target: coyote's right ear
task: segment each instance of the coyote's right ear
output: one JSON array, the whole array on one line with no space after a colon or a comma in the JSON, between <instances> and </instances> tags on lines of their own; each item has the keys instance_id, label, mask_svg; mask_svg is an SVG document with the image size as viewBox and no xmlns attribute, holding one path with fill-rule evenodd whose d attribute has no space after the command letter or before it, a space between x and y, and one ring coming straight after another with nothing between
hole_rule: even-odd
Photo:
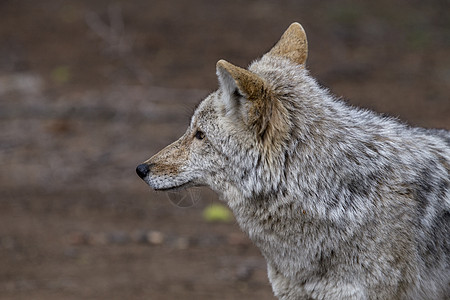
<instances>
[{"instance_id":1,"label":"coyote's right ear","mask_svg":"<svg viewBox=\"0 0 450 300\"><path fill-rule=\"evenodd\" d=\"M298 23L292 23L282 36L275 46L267 53L267 55L280 57L288 59L295 63L299 64L304 65L306 61L308 53L308 45L307 41L306 34L302 26Z\"/></svg>"}]
</instances>

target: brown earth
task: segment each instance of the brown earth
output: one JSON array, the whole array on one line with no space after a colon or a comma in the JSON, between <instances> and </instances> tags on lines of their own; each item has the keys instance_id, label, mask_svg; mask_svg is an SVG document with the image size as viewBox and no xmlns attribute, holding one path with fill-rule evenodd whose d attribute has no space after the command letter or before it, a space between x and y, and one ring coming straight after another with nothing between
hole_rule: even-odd
<instances>
[{"instance_id":1,"label":"brown earth","mask_svg":"<svg viewBox=\"0 0 450 300\"><path fill-rule=\"evenodd\" d=\"M209 0L181 1L88 1L52 0L30 1L0 0L0 299L273 299L263 258L234 222L209 222L202 215L203 209L212 203L219 203L212 191L201 191L193 207L178 207L173 204L181 196L152 192L135 174L134 167L183 133L195 104L216 87L215 64L221 57L243 67L269 49L292 21L300 21L308 33L310 49L308 67L318 80L351 103L402 118L415 126L450 128L450 26L448 1L287 1L213 1Z\"/></svg>"}]
</instances>

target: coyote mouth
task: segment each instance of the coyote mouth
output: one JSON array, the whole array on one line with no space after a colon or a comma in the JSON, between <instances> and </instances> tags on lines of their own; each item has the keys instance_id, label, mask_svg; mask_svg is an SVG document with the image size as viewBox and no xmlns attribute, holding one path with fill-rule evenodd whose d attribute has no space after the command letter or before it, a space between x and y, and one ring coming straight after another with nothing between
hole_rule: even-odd
<instances>
[{"instance_id":1,"label":"coyote mouth","mask_svg":"<svg viewBox=\"0 0 450 300\"><path fill-rule=\"evenodd\" d=\"M190 187L199 186L191 182L187 182L182 184L169 187L159 188L152 188L156 191L160 191L164 192L171 191L179 191Z\"/></svg>"}]
</instances>

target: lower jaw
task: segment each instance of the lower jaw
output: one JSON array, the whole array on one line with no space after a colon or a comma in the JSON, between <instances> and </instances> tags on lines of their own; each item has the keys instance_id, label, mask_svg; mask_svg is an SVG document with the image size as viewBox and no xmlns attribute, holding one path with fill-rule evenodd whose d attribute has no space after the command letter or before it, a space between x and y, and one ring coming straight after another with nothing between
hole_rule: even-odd
<instances>
[{"instance_id":1,"label":"lower jaw","mask_svg":"<svg viewBox=\"0 0 450 300\"><path fill-rule=\"evenodd\" d=\"M175 186L164 188L154 188L155 191L164 191L162 192L171 191L178 191L191 187L197 187L202 185L196 184L193 182L188 182L177 186Z\"/></svg>"}]
</instances>

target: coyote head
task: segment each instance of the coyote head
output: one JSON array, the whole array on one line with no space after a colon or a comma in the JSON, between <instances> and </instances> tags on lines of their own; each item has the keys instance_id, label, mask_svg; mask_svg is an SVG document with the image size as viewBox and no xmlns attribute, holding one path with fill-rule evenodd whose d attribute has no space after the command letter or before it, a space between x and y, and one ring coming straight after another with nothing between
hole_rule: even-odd
<instances>
[{"instance_id":1,"label":"coyote head","mask_svg":"<svg viewBox=\"0 0 450 300\"><path fill-rule=\"evenodd\" d=\"M206 185L220 193L229 193L235 191L248 196L276 187L281 175L273 172L282 172L282 168L272 168L281 161L280 156L285 155L284 145L289 141L293 125L290 115L291 105L287 100L300 95L292 95L293 89L303 77L298 75L306 73L304 66L307 56L307 42L305 32L299 23L293 23L286 31L276 45L260 59L251 64L248 70L233 65L223 60L217 62L217 74L219 82L219 88L200 103L191 120L189 128L182 137L137 167L137 174L155 190L168 190L191 186Z\"/></svg>"}]
</instances>

